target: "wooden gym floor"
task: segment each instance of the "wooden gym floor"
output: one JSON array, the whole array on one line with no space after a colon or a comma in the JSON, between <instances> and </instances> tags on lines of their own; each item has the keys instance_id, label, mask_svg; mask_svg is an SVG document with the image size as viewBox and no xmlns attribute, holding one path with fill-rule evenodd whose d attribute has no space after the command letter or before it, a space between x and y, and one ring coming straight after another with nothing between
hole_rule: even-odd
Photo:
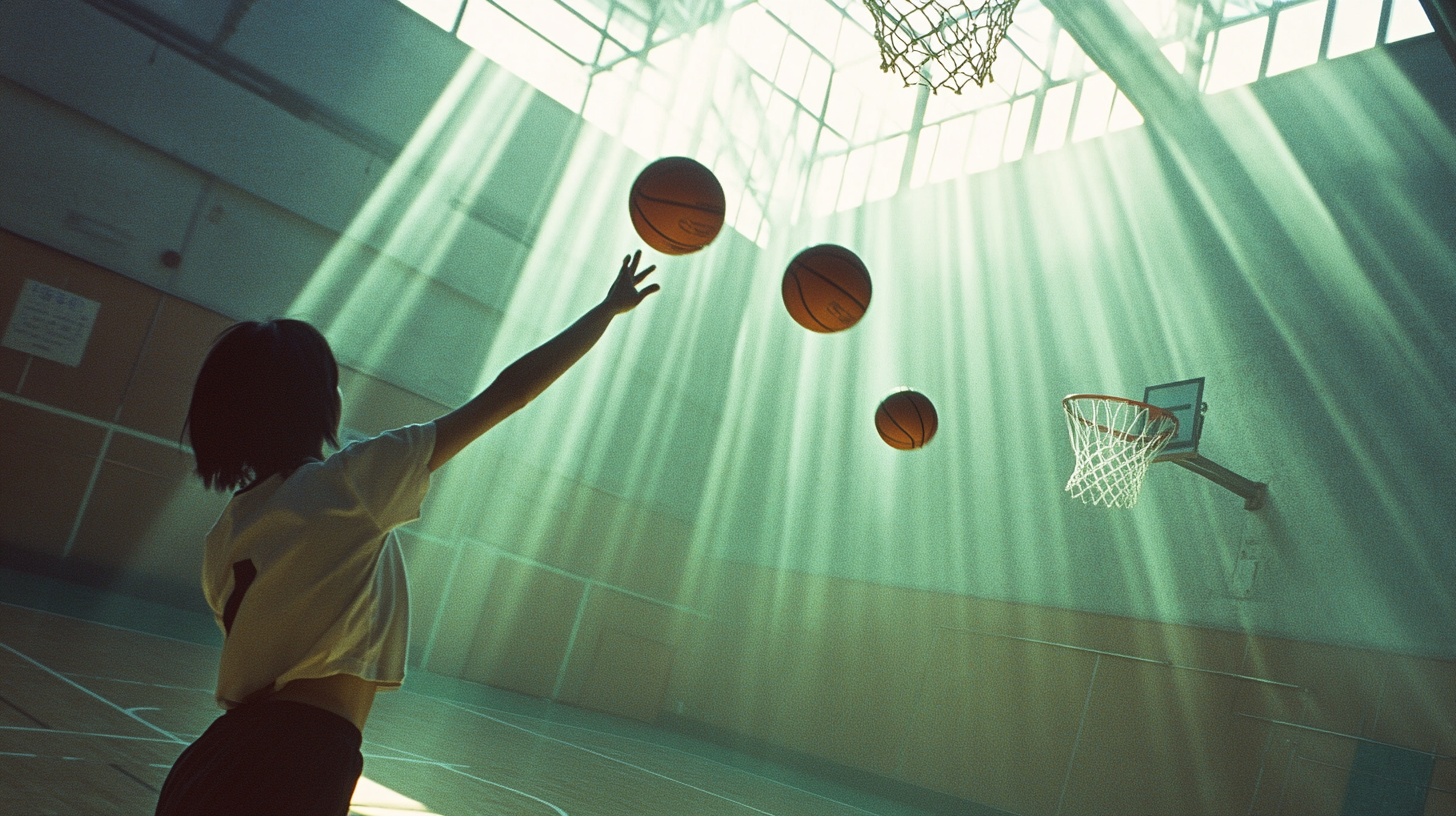
<instances>
[{"instance_id":1,"label":"wooden gym floor","mask_svg":"<svg viewBox=\"0 0 1456 816\"><path fill-rule=\"evenodd\" d=\"M917 816L925 811L812 779L711 745L635 723L413 671L404 690L379 695L364 737L365 766L352 811L363 816L511 814L552 816ZM171 761L219 714L211 699L218 648L161 634L100 621L110 618L145 625L146 610L123 614L103 594L69 588L68 614L58 613L54 592L38 605L1 587L0 618L0 813L15 816L50 814L150 814ZM195 641L208 637L193 619L189 637ZM8 573L8 586L32 581L22 574ZM162 607L152 607L151 617L170 616Z\"/></svg>"}]
</instances>

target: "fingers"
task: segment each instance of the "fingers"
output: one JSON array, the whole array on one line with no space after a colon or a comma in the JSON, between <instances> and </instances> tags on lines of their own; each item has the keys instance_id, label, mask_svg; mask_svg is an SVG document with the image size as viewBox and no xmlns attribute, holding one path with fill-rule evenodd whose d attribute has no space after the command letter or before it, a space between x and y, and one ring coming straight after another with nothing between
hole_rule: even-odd
<instances>
[{"instance_id":1,"label":"fingers","mask_svg":"<svg viewBox=\"0 0 1456 816\"><path fill-rule=\"evenodd\" d=\"M617 293L628 298L626 309L633 308L648 296L660 290L660 286L654 283L638 291L637 287L658 267L654 264L638 272L637 268L640 263L642 253L640 249L634 253L624 257L622 266L617 283L613 287L613 293Z\"/></svg>"},{"instance_id":2,"label":"fingers","mask_svg":"<svg viewBox=\"0 0 1456 816\"><path fill-rule=\"evenodd\" d=\"M627 308L627 310L635 309L639 305L649 296L658 291L660 291L660 287L656 284L652 284L640 290L635 290L630 304Z\"/></svg>"}]
</instances>

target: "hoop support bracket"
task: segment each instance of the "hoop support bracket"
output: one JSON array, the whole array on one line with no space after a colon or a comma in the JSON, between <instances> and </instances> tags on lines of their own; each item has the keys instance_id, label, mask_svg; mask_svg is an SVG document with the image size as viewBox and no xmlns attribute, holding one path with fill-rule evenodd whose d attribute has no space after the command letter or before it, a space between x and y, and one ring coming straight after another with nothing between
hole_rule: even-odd
<instances>
[{"instance_id":1,"label":"hoop support bracket","mask_svg":"<svg viewBox=\"0 0 1456 816\"><path fill-rule=\"evenodd\" d=\"M1262 482L1255 482L1237 474L1201 455L1195 454L1191 456L1169 460L1229 490L1245 499L1244 510L1253 511L1261 508L1267 495L1268 485Z\"/></svg>"}]
</instances>

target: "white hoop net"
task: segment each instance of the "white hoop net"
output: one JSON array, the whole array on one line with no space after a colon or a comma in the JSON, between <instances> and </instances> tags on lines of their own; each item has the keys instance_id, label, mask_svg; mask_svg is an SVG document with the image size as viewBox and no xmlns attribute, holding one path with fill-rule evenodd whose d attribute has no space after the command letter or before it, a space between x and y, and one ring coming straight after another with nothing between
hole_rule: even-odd
<instances>
[{"instance_id":1,"label":"white hoop net","mask_svg":"<svg viewBox=\"0 0 1456 816\"><path fill-rule=\"evenodd\" d=\"M1063 400L1068 429L1075 456L1075 468L1065 489L1085 503L1113 507L1131 507L1136 503L1148 466L1177 431L1178 421L1172 414L1147 404L1119 398L1094 395L1072 395Z\"/></svg>"},{"instance_id":2,"label":"white hoop net","mask_svg":"<svg viewBox=\"0 0 1456 816\"><path fill-rule=\"evenodd\" d=\"M959 95L965 85L974 82L979 88L987 81L994 81L991 72L998 46L1012 22L1012 14L1020 0L988 0L978 5L976 0L864 0L875 21L875 36L881 48L881 70L887 73L893 69L900 74L907 88L925 82L935 92L946 86ZM933 63L939 75L932 78L929 71Z\"/></svg>"}]
</instances>

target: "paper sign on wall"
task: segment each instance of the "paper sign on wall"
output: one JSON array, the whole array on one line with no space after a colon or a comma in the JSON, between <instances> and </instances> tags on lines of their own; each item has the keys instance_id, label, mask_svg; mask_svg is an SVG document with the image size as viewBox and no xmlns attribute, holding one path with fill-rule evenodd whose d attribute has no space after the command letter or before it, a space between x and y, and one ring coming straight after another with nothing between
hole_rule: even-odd
<instances>
[{"instance_id":1,"label":"paper sign on wall","mask_svg":"<svg viewBox=\"0 0 1456 816\"><path fill-rule=\"evenodd\" d=\"M79 367L99 310L100 303L33 280L26 279L0 345L74 367Z\"/></svg>"}]
</instances>

